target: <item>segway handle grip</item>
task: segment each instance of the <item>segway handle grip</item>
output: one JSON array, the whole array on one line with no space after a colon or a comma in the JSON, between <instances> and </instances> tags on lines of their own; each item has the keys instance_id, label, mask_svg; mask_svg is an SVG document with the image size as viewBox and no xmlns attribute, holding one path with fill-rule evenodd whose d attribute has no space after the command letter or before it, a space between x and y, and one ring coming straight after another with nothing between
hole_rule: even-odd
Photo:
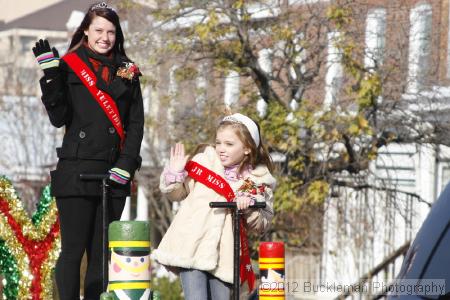
<instances>
[{"instance_id":1,"label":"segway handle grip","mask_svg":"<svg viewBox=\"0 0 450 300\"><path fill-rule=\"evenodd\" d=\"M109 178L110 175L108 174L80 174L80 179L82 180L89 181L93 181L97 180L101 181L101 180Z\"/></svg>"},{"instance_id":2,"label":"segway handle grip","mask_svg":"<svg viewBox=\"0 0 450 300\"><path fill-rule=\"evenodd\" d=\"M212 208L236 208L236 202L210 202L209 205ZM253 209L264 208L266 207L266 203L264 202L255 202L254 204L249 206L249 208Z\"/></svg>"}]
</instances>

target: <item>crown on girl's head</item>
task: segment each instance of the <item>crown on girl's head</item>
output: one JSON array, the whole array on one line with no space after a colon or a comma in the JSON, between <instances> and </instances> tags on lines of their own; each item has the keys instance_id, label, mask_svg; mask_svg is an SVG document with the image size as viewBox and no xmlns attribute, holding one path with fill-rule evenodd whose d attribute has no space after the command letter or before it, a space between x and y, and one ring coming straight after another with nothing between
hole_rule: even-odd
<instances>
[{"instance_id":1,"label":"crown on girl's head","mask_svg":"<svg viewBox=\"0 0 450 300\"><path fill-rule=\"evenodd\" d=\"M246 127L250 134L257 147L259 147L260 143L260 137L258 127L254 121L250 118L246 116L239 113L234 113L236 114L229 115L224 117L221 122L227 121L237 123L243 124Z\"/></svg>"},{"instance_id":2,"label":"crown on girl's head","mask_svg":"<svg viewBox=\"0 0 450 300\"><path fill-rule=\"evenodd\" d=\"M107 5L106 2L100 2L102 3L95 4L95 5L91 7L91 11L98 9L109 9L114 11L116 10L112 7Z\"/></svg>"}]
</instances>

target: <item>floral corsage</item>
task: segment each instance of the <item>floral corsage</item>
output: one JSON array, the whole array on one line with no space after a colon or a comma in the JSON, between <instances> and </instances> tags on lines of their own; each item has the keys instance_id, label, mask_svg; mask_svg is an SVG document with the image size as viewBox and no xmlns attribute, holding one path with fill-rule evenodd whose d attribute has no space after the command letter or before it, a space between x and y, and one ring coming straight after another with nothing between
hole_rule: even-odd
<instances>
[{"instance_id":1,"label":"floral corsage","mask_svg":"<svg viewBox=\"0 0 450 300\"><path fill-rule=\"evenodd\" d=\"M256 197L254 196L260 195L264 195L266 186L264 184L258 185L249 179L245 179L243 184L238 188L237 192L237 196L247 196L256 201Z\"/></svg>"},{"instance_id":2,"label":"floral corsage","mask_svg":"<svg viewBox=\"0 0 450 300\"><path fill-rule=\"evenodd\" d=\"M139 69L134 63L130 62L125 62L123 67L119 67L117 71L116 75L122 78L132 81L136 79L141 75L142 75Z\"/></svg>"}]
</instances>

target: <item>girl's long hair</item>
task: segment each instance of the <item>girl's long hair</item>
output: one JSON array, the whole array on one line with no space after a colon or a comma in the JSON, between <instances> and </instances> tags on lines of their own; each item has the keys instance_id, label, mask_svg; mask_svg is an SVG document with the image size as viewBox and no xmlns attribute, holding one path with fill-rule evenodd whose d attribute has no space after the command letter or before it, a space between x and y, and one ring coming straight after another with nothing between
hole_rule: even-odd
<instances>
[{"instance_id":1,"label":"girl's long hair","mask_svg":"<svg viewBox=\"0 0 450 300\"><path fill-rule=\"evenodd\" d=\"M87 36L83 32L88 29L92 22L92 21L96 16L105 18L109 21L115 26L116 32L116 40L112 51L119 54L124 57L128 59L125 52L124 45L124 37L122 29L120 23L119 17L115 11L111 8L99 7L92 9L96 4L94 4L89 7L80 25L74 33L70 43L68 52L72 52L79 48L87 40Z\"/></svg>"},{"instance_id":2,"label":"girl's long hair","mask_svg":"<svg viewBox=\"0 0 450 300\"><path fill-rule=\"evenodd\" d=\"M258 133L260 137L260 142L259 146L256 146L255 142L246 126L240 123L231 121L223 121L218 125L217 131L228 127L232 128L240 140L242 141L245 146L251 150L249 154L245 156L243 161L239 164L238 172L241 173L246 167L250 166L253 168L260 164L267 166L267 167L271 173L273 170L273 163L268 151L264 145L264 141L260 133L260 127L258 123L254 121L258 129Z\"/></svg>"}]
</instances>

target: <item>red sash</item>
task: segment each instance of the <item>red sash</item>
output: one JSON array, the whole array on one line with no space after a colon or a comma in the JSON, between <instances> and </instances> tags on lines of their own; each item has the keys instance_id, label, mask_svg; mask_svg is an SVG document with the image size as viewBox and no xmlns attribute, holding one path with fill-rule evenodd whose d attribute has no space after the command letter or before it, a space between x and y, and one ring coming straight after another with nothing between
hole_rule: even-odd
<instances>
[{"instance_id":1,"label":"red sash","mask_svg":"<svg viewBox=\"0 0 450 300\"><path fill-rule=\"evenodd\" d=\"M193 161L188 161L186 165L185 169L190 177L212 189L219 194L225 197L228 202L233 202L235 195L229 184L219 175L205 167ZM254 289L255 276L253 272L250 259L248 241L245 226L245 219L242 219L240 223L240 242L241 246L240 265L240 283L242 284L247 281L250 291Z\"/></svg>"},{"instance_id":2,"label":"red sash","mask_svg":"<svg viewBox=\"0 0 450 300\"><path fill-rule=\"evenodd\" d=\"M115 101L111 97L111 96L96 87L97 78L93 72L89 68L80 58L74 51L63 56L62 59L66 62L79 78L103 110L108 118L110 120L119 136L121 141L122 146L124 141L125 136L122 124L118 110Z\"/></svg>"}]
</instances>

